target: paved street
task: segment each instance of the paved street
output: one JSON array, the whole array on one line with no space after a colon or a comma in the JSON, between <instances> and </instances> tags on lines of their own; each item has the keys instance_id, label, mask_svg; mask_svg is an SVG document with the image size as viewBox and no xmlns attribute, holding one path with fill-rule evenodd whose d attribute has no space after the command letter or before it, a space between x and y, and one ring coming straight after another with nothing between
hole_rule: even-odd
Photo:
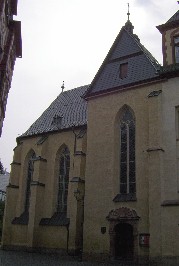
<instances>
[{"instance_id":1,"label":"paved street","mask_svg":"<svg viewBox=\"0 0 179 266\"><path fill-rule=\"evenodd\" d=\"M165 262L151 263L150 264L142 262L140 264L136 263L137 264L127 261L129 262L113 261L104 263L84 261L78 261L78 259L70 256L63 256L59 254L34 253L30 252L16 251L5 251L0 249L0 266L64 266L92 266L98 266L96 265L103 266L144 266L148 265L153 266L179 266L179 259L175 261L166 260Z\"/></svg>"},{"instance_id":2,"label":"paved street","mask_svg":"<svg viewBox=\"0 0 179 266\"><path fill-rule=\"evenodd\" d=\"M0 250L0 266L47 266L51 265L49 266L70 265L93 265L93 263L81 262L78 261L72 257L67 257L61 256L57 254L49 254L31 253L27 252L11 251L6 251Z\"/></svg>"},{"instance_id":3,"label":"paved street","mask_svg":"<svg viewBox=\"0 0 179 266\"><path fill-rule=\"evenodd\" d=\"M88 266L92 265L96 266L99 265L103 266L112 265L129 266L134 266L134 264L125 263L125 264L117 262L106 263L82 262L78 261L77 258L69 257L62 256L57 254L48 254L32 253L26 252L12 251L8 251L0 250L0 266L52 266L57 266L61 265L68 266L72 265L75 266Z\"/></svg>"},{"instance_id":4,"label":"paved street","mask_svg":"<svg viewBox=\"0 0 179 266\"><path fill-rule=\"evenodd\" d=\"M76 261L73 257L63 257L57 254L47 254L31 253L27 252L11 251L6 251L0 250L0 266L49 266L70 265L94 265L90 263L85 263Z\"/></svg>"}]
</instances>

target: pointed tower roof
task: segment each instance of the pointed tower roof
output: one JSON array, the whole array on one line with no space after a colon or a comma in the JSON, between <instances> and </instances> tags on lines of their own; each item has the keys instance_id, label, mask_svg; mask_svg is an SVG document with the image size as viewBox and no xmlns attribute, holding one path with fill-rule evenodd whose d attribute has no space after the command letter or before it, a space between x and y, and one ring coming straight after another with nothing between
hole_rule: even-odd
<instances>
[{"instance_id":1,"label":"pointed tower roof","mask_svg":"<svg viewBox=\"0 0 179 266\"><path fill-rule=\"evenodd\" d=\"M173 28L179 25L179 9L166 23L161 25L157 26L157 28L161 33L165 31L166 30Z\"/></svg>"},{"instance_id":2,"label":"pointed tower roof","mask_svg":"<svg viewBox=\"0 0 179 266\"><path fill-rule=\"evenodd\" d=\"M85 96L86 100L89 97L116 90L122 90L128 87L131 87L138 84L145 83L152 80L158 77L157 69L158 70L160 66L156 59L152 56L148 50L141 44L139 39L137 35L133 34L133 26L129 19L126 23L122 28L114 42L105 59L98 71L91 84ZM127 74L125 78L120 78L120 68L122 64L127 64Z\"/></svg>"}]
</instances>

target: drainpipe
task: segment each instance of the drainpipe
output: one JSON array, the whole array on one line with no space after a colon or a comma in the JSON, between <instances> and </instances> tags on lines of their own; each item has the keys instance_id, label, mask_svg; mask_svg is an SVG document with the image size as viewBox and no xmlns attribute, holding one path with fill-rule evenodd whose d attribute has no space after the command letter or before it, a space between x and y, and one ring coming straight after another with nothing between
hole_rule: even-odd
<instances>
[{"instance_id":1,"label":"drainpipe","mask_svg":"<svg viewBox=\"0 0 179 266\"><path fill-rule=\"evenodd\" d=\"M67 227L67 253L69 256L69 225L67 225L66 229Z\"/></svg>"}]
</instances>

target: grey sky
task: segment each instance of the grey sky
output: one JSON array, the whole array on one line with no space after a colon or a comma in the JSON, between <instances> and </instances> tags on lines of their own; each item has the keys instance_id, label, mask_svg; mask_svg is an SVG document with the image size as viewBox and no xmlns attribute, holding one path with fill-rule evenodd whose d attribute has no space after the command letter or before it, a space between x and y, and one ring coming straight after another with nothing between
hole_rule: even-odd
<instances>
[{"instance_id":1,"label":"grey sky","mask_svg":"<svg viewBox=\"0 0 179 266\"><path fill-rule=\"evenodd\" d=\"M8 98L6 116L4 123L3 132L0 141L0 157L5 168L10 170L10 166L13 156L13 149L16 144L16 137L26 131L29 127L41 114L58 95L61 91L61 86L64 79L66 89L70 89L90 83L100 66L121 28L125 23L127 19L127 3L130 2L130 19L134 26L134 31L139 37L141 41L160 63L162 63L162 48L161 35L158 31L155 26L165 23L178 9L177 1L171 0L152 0L154 1L140 0L55 0L18 0L18 15L16 19L22 20L23 59L17 59L11 89Z\"/></svg>"}]
</instances>

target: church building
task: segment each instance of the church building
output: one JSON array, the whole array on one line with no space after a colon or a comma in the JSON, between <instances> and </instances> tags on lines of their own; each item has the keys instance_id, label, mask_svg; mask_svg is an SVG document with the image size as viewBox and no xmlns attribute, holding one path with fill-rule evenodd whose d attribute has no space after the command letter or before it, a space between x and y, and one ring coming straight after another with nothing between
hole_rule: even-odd
<instances>
[{"instance_id":1,"label":"church building","mask_svg":"<svg viewBox=\"0 0 179 266\"><path fill-rule=\"evenodd\" d=\"M141 43L139 38L134 32L134 28L129 18L120 31L101 66L90 85L80 87L61 93L25 133L17 138L17 145L14 150L14 157L11 166L10 182L7 188L7 193L2 244L3 249L50 250L72 254L82 254L83 258L147 260L166 261L171 260L179 263L179 10L166 23L156 27L162 35L163 66L161 66L151 54Z\"/></svg>"}]
</instances>

